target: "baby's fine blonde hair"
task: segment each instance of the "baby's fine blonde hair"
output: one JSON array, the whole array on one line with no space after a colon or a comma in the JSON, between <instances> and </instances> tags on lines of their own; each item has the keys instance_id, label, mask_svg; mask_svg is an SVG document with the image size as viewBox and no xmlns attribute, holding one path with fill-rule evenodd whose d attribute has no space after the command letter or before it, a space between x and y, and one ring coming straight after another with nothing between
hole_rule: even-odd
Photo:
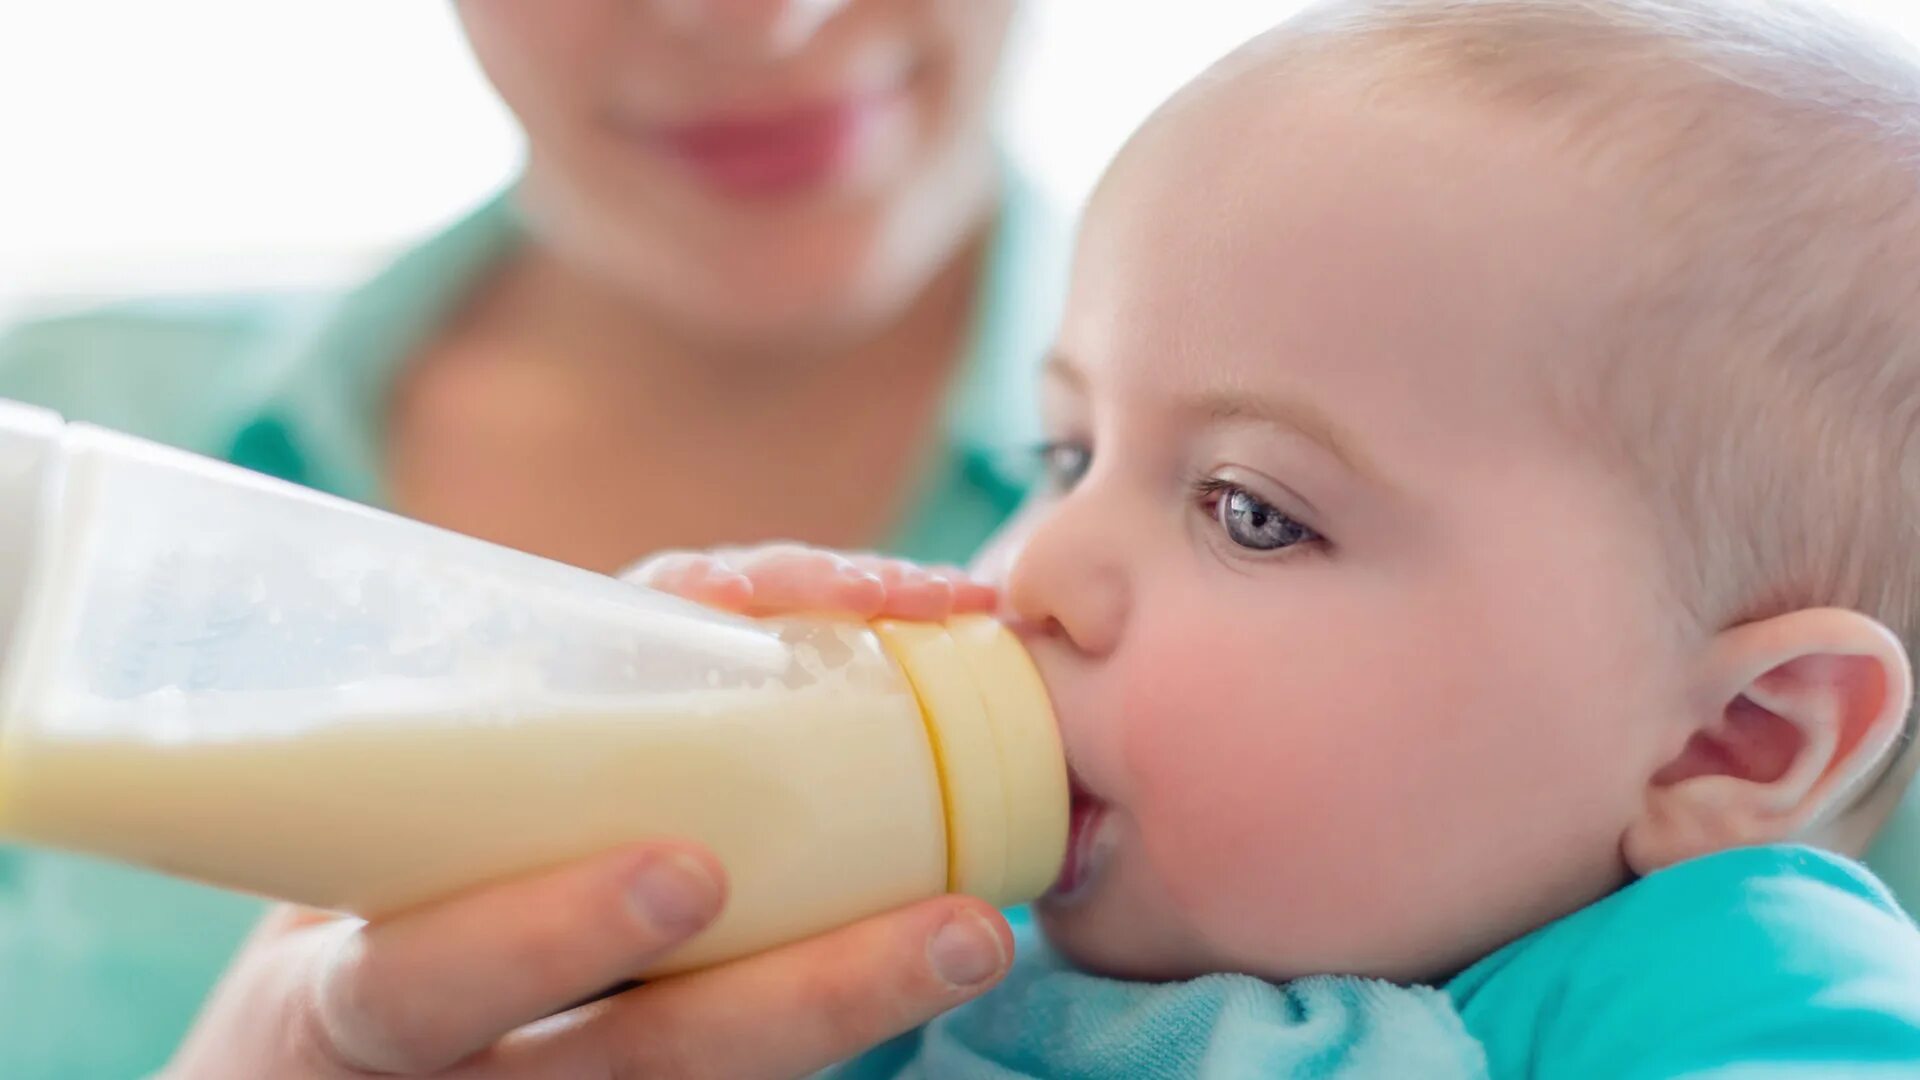
<instances>
[{"instance_id":1,"label":"baby's fine blonde hair","mask_svg":"<svg viewBox=\"0 0 1920 1080\"><path fill-rule=\"evenodd\" d=\"M1808 0L1341 0L1316 6L1248 50L1257 63L1358 71L1377 89L1476 105L1537 122L1598 175L1630 192L1646 237L1599 364L1581 362L1555 374L1555 399L1587 436L1631 468L1671 532L1678 591L1701 622L1714 629L1802 608L1837 606L1862 611L1893 629L1913 655L1920 640L1920 59L1900 40ZM1891 808L1891 784L1865 798L1876 820Z\"/></svg>"}]
</instances>

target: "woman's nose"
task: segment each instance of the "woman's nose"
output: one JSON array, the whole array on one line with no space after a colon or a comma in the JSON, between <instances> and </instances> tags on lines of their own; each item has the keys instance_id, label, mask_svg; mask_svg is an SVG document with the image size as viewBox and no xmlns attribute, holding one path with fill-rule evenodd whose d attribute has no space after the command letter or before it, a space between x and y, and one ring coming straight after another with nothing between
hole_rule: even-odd
<instances>
[{"instance_id":1,"label":"woman's nose","mask_svg":"<svg viewBox=\"0 0 1920 1080\"><path fill-rule=\"evenodd\" d=\"M807 44L817 32L849 4L850 0L650 0L666 23L680 33L718 50L776 56L793 53Z\"/></svg>"}]
</instances>

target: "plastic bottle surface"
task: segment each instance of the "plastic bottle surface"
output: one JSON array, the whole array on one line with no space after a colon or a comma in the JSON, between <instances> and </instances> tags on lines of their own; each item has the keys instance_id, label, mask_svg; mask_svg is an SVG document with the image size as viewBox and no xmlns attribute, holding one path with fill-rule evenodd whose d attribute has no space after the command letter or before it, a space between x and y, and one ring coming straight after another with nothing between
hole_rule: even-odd
<instances>
[{"instance_id":1,"label":"plastic bottle surface","mask_svg":"<svg viewBox=\"0 0 1920 1080\"><path fill-rule=\"evenodd\" d=\"M0 513L16 511L0 541L0 602L10 606L0 680L0 837L122 860L227 887L373 917L638 839L679 836L711 846L730 873L730 903L715 926L645 975L684 970L779 944L950 889L1011 905L1043 892L1059 866L1066 840L1066 772L1043 686L1016 639L987 618L937 626L739 618L157 446L10 408L0 410Z\"/></svg>"}]
</instances>

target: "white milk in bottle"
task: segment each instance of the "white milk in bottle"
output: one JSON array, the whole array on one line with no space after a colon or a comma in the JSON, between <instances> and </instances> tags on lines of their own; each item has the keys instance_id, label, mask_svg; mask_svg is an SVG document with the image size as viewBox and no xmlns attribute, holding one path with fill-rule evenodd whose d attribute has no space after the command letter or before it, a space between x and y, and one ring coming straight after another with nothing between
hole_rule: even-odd
<instances>
[{"instance_id":1,"label":"white milk in bottle","mask_svg":"<svg viewBox=\"0 0 1920 1080\"><path fill-rule=\"evenodd\" d=\"M375 917L641 838L688 838L709 845L729 871L730 902L715 926L646 975L686 970L788 941L950 889L1008 905L1036 897L1051 882L1065 850L1067 795L1064 761L1043 686L1018 641L988 618L933 625L745 619L395 517L227 466L9 404L0 410L0 838L115 858L234 889Z\"/></svg>"}]
</instances>

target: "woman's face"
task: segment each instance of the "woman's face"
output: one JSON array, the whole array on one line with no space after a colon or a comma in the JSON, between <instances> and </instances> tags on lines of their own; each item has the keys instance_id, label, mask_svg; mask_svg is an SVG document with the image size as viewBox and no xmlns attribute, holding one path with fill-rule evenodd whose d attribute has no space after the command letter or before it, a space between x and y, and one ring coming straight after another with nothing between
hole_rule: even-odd
<instances>
[{"instance_id":1,"label":"woman's face","mask_svg":"<svg viewBox=\"0 0 1920 1080\"><path fill-rule=\"evenodd\" d=\"M570 264L612 285L676 334L736 346L792 344L860 331L899 312L979 224L994 183L986 110L1014 0L461 0L458 8L479 61L526 131L531 149L521 202L537 238Z\"/></svg>"}]
</instances>

